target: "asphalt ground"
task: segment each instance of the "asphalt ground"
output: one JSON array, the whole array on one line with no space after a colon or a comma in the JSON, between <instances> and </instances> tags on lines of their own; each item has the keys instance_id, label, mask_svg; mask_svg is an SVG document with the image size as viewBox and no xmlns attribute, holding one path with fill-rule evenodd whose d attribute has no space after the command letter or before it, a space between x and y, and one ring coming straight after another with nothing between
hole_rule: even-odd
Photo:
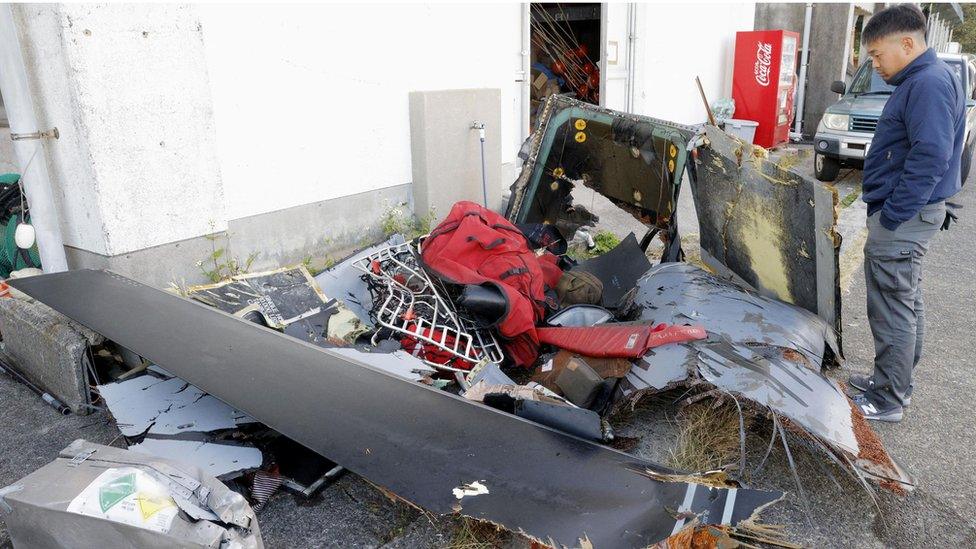
<instances>
[{"instance_id":1,"label":"asphalt ground","mask_svg":"<svg viewBox=\"0 0 976 549\"><path fill-rule=\"evenodd\" d=\"M958 225L936 236L923 266L927 319L925 355L917 370L913 402L902 423L875 425L890 453L916 478L917 488L905 498L877 491L874 501L864 488L823 458L797 445L790 446L805 498L801 498L782 447L777 444L762 470L755 472L771 434L768 424L759 420L748 435L746 470L735 474L749 486L787 491L785 500L762 513L763 522L783 525L789 541L812 547L976 547L976 458L974 454L974 358L976 314L973 289L976 284L976 216L976 193L972 182L954 199L964 205ZM310 499L280 491L258 515L267 547L416 547L475 546L477 538L508 546L527 546L523 540L481 532L473 539L455 519L431 517L403 503L393 501L359 477L349 473ZM61 416L22 385L0 373L0 487L10 484L55 458L58 452L76 438L122 446L113 422L104 412L86 416ZM846 365L833 374L843 380L852 373L870 373L873 350L865 312L865 288L857 254L857 202L841 213L841 224L848 223L846 252L853 268L842 300ZM675 434L674 407L662 398L641 407L628 421L643 438L634 452L650 459L666 461ZM860 181L856 171L838 185L842 199ZM0 519L0 549L11 546L6 530ZM812 159L805 157L797 169L812 170ZM683 202L686 224L694 208ZM625 218L615 218L626 227Z\"/></svg>"}]
</instances>

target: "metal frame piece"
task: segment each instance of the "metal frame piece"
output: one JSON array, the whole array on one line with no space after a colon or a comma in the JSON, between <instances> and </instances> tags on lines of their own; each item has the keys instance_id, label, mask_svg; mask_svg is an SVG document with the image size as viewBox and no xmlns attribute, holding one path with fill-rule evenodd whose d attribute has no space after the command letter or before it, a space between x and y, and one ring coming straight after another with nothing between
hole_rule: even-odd
<instances>
[{"instance_id":1,"label":"metal frame piece","mask_svg":"<svg viewBox=\"0 0 976 549\"><path fill-rule=\"evenodd\" d=\"M682 175L687 168L700 227L702 258L724 277L744 282L765 294L800 306L822 317L840 336L842 327L838 256L841 237L835 230L838 200L836 190L768 160L766 150L736 139L713 126L694 127L602 108L562 96L551 96L543 109L540 125L523 148L525 162L513 189L506 217L517 223L548 222L573 231L593 216L571 201L574 185L581 183L611 200L650 228L666 231L662 239L668 245L662 261L675 261L681 258L675 213Z\"/></svg>"},{"instance_id":2,"label":"metal frame piece","mask_svg":"<svg viewBox=\"0 0 976 549\"><path fill-rule=\"evenodd\" d=\"M86 270L43 275L9 281L11 285L259 420L283 434L403 498L436 513L457 513L494 523L552 545L578 546L587 543L603 548L646 546L671 536L692 512L705 524L736 523L782 497L780 492L709 487L703 484L656 480L641 473L668 469L641 459L553 430L424 385L406 381L344 356L109 272Z\"/></svg>"},{"instance_id":3,"label":"metal frame piece","mask_svg":"<svg viewBox=\"0 0 976 549\"><path fill-rule=\"evenodd\" d=\"M376 323L395 332L423 341L472 364L484 360L500 364L505 356L491 330L480 328L443 296L448 294L446 289L428 276L417 260L417 252L410 241L400 244L384 248L355 261L353 265L370 284L374 304L371 312ZM424 360L428 364L439 369L453 371L467 371L447 365Z\"/></svg>"},{"instance_id":4,"label":"metal frame piece","mask_svg":"<svg viewBox=\"0 0 976 549\"><path fill-rule=\"evenodd\" d=\"M570 231L585 223L582 206L572 204L571 194L575 184L581 183L605 196L650 228L663 229L671 240L677 242L675 213L681 178L687 164L687 148L697 132L697 128L648 117L614 111L555 94L549 98L542 112L540 126L528 141L525 162L514 185L506 216L515 223L551 222L571 238Z\"/></svg>"}]
</instances>

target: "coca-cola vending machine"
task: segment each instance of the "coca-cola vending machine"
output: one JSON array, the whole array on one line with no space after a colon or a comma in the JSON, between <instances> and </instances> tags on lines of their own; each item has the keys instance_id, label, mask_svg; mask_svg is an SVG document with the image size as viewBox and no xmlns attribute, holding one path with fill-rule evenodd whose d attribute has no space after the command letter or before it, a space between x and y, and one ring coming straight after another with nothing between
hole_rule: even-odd
<instances>
[{"instance_id":1,"label":"coca-cola vending machine","mask_svg":"<svg viewBox=\"0 0 976 549\"><path fill-rule=\"evenodd\" d=\"M735 104L734 118L758 122L753 143L770 148L787 141L790 127L793 120L793 102L796 83L795 69L799 34L784 30L738 31L736 37L732 93Z\"/></svg>"}]
</instances>

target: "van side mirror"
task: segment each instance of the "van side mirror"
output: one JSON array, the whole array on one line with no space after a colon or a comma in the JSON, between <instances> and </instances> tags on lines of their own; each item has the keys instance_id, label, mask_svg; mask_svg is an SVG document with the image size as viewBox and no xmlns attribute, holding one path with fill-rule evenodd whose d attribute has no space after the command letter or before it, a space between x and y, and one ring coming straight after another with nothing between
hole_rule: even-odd
<instances>
[{"instance_id":1,"label":"van side mirror","mask_svg":"<svg viewBox=\"0 0 976 549\"><path fill-rule=\"evenodd\" d=\"M830 86L830 90L835 93L842 95L846 93L846 84L842 81L834 81Z\"/></svg>"},{"instance_id":2,"label":"van side mirror","mask_svg":"<svg viewBox=\"0 0 976 549\"><path fill-rule=\"evenodd\" d=\"M976 106L976 100L970 99L969 98L966 102L966 107L969 108Z\"/></svg>"}]
</instances>

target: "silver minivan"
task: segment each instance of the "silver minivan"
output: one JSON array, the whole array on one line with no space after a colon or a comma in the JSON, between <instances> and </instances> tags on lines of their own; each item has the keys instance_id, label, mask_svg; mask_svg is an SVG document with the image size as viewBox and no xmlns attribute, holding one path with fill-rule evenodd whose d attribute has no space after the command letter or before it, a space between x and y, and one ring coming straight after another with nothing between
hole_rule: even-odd
<instances>
[{"instance_id":1,"label":"silver minivan","mask_svg":"<svg viewBox=\"0 0 976 549\"><path fill-rule=\"evenodd\" d=\"M873 69L871 63L863 63L853 77L849 87L842 81L832 82L830 90L842 95L840 99L826 110L818 126L814 141L815 159L815 176L822 181L835 181L842 167L861 169L868 151L882 110L894 87L886 84ZM947 63L960 79L967 96L967 128L962 158L962 180L965 181L969 173L976 133L972 131L976 123L976 59L973 55L940 53L938 57Z\"/></svg>"}]
</instances>

